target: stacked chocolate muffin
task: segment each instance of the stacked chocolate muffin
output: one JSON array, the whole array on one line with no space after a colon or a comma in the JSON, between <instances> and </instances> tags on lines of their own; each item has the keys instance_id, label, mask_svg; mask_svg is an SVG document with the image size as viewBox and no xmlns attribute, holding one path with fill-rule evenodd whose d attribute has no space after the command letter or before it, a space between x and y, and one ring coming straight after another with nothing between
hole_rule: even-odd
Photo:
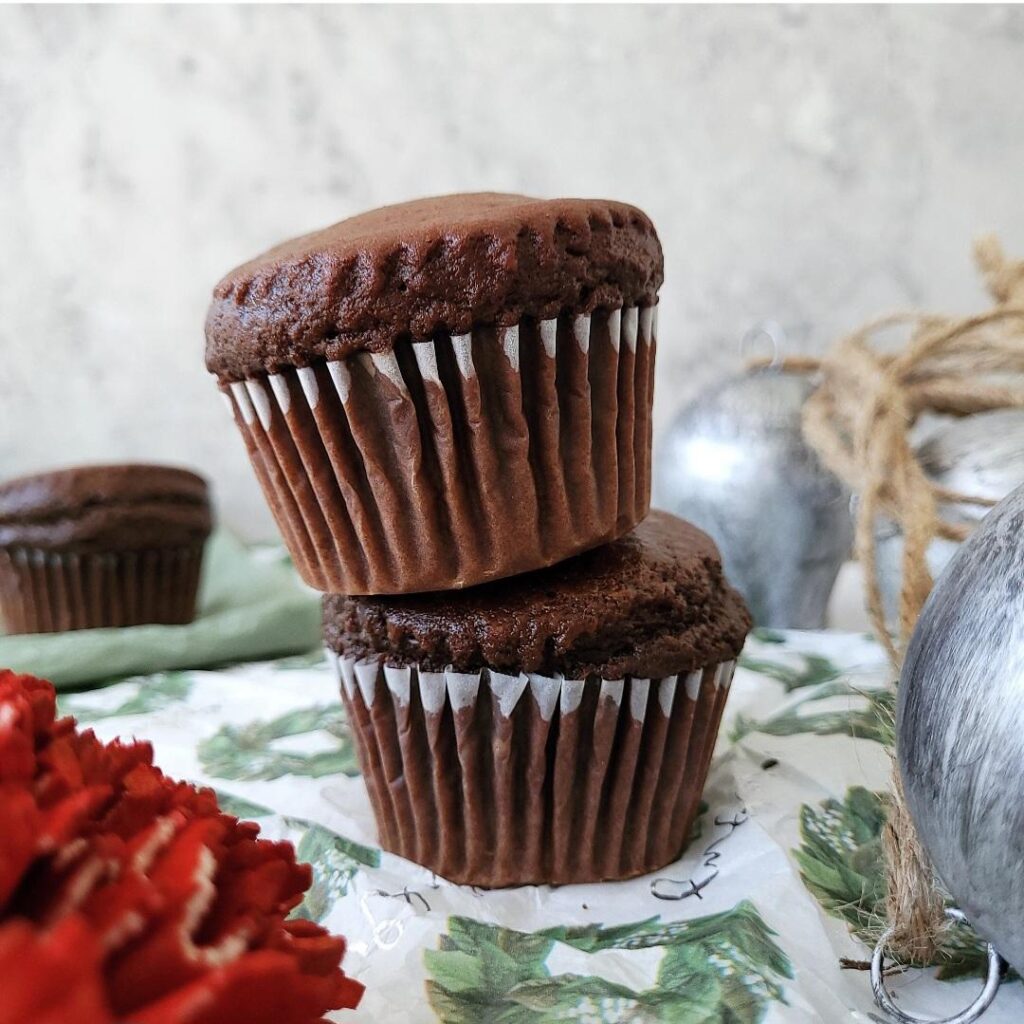
<instances>
[{"instance_id":1,"label":"stacked chocolate muffin","mask_svg":"<svg viewBox=\"0 0 1024 1024\"><path fill-rule=\"evenodd\" d=\"M324 593L325 639L335 661L384 846L453 881L488 886L623 878L657 869L678 856L694 822L735 660L751 623L740 598L726 585L714 543L692 526L661 512L649 515L651 410L662 253L653 225L639 209L611 202L480 194L430 199L377 210L278 247L232 272L216 287L207 322L207 366L218 378L271 508L303 579Z\"/></svg>"}]
</instances>

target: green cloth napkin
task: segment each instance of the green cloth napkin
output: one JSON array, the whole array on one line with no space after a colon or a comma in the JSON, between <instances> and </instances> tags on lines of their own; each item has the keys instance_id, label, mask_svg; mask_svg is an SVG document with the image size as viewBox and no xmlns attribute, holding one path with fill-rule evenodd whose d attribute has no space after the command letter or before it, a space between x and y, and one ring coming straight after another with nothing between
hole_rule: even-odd
<instances>
[{"instance_id":1,"label":"green cloth napkin","mask_svg":"<svg viewBox=\"0 0 1024 1024\"><path fill-rule=\"evenodd\" d=\"M227 532L217 531L208 542L197 619L185 626L152 625L74 631L54 634L0 636L0 666L48 678L60 689L138 674L247 660L308 651L320 644L320 597L300 583L292 567L278 550L249 549Z\"/></svg>"}]
</instances>

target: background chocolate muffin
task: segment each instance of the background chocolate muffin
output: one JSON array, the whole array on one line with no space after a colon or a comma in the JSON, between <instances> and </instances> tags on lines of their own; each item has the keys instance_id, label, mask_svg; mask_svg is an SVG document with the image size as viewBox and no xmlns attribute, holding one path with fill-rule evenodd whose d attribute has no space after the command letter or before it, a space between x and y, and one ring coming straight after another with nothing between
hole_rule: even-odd
<instances>
[{"instance_id":1,"label":"background chocolate muffin","mask_svg":"<svg viewBox=\"0 0 1024 1024\"><path fill-rule=\"evenodd\" d=\"M8 632L49 632L106 626L126 626L147 623L185 623L193 620L204 546L213 525L207 483L195 473L174 467L126 464L77 467L19 478L0 486L0 609Z\"/></svg>"},{"instance_id":2,"label":"background chocolate muffin","mask_svg":"<svg viewBox=\"0 0 1024 1024\"><path fill-rule=\"evenodd\" d=\"M521 196L478 194L427 199L373 211L278 247L229 274L216 288L206 324L207 363L225 393L277 522L305 580L320 590L358 594L405 593L463 587L543 567L626 533L649 507L651 418L657 294L663 275L661 247L649 219L633 206L599 200L536 200Z\"/></svg>"},{"instance_id":3,"label":"background chocolate muffin","mask_svg":"<svg viewBox=\"0 0 1024 1024\"><path fill-rule=\"evenodd\" d=\"M704 533L666 513L654 512L627 537L546 570L459 592L401 598L329 596L324 599L325 643L338 662L344 700L356 733L363 769L384 846L457 882L491 887L527 883L567 883L629 877L655 870L676 858L686 844L699 803L735 662L751 623L741 599L725 582L715 545Z\"/></svg>"}]
</instances>

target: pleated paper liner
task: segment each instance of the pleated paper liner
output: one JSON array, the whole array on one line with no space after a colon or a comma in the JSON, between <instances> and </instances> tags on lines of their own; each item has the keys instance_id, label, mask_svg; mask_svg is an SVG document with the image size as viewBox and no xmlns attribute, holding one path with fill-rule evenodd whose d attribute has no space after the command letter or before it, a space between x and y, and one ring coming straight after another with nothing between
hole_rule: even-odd
<instances>
[{"instance_id":1,"label":"pleated paper liner","mask_svg":"<svg viewBox=\"0 0 1024 1024\"><path fill-rule=\"evenodd\" d=\"M203 544L172 548L106 553L59 553L23 548L0 549L0 606L6 630L11 633L40 633L92 628L130 626L150 623L185 624L194 618L203 554Z\"/></svg>"},{"instance_id":2,"label":"pleated paper liner","mask_svg":"<svg viewBox=\"0 0 1024 1024\"><path fill-rule=\"evenodd\" d=\"M327 650L337 669L383 847L453 882L491 888L525 884L565 884L629 878L655 871L676 860L684 848L696 817L735 663L729 662L667 679L586 680L482 673L431 672L385 666L375 659L359 660Z\"/></svg>"},{"instance_id":3,"label":"pleated paper liner","mask_svg":"<svg viewBox=\"0 0 1024 1024\"><path fill-rule=\"evenodd\" d=\"M476 330L470 334L396 345L394 352L367 353L222 386L264 492L301 576L317 590L353 594L405 593L458 588L544 567L627 533L648 512L656 307L635 308Z\"/></svg>"}]
</instances>

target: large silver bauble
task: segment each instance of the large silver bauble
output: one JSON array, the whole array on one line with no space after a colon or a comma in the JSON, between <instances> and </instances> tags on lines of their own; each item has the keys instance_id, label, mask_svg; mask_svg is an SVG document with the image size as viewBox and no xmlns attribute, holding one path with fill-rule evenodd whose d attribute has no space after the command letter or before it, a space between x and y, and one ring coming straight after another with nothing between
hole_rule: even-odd
<instances>
[{"instance_id":1,"label":"large silver bauble","mask_svg":"<svg viewBox=\"0 0 1024 1024\"><path fill-rule=\"evenodd\" d=\"M804 440L801 423L803 403L814 387L806 376L769 368L745 373L702 395L680 413L660 442L656 452L655 503L695 523L712 535L721 550L728 580L744 595L759 626L821 628L825 623L828 600L841 564L849 555L853 536L848 492Z\"/></svg>"},{"instance_id":2,"label":"large silver bauble","mask_svg":"<svg viewBox=\"0 0 1024 1024\"><path fill-rule=\"evenodd\" d=\"M916 453L925 472L932 480L950 490L999 501L1024 482L1024 409L1007 409L971 415L944 425L918 447ZM903 538L899 527L890 520L880 519L875 530L877 575L886 621L893 630L897 628L902 569ZM975 526L989 509L984 506L957 503L940 507L940 514L951 522ZM937 537L927 550L927 562L933 577L938 576L959 546L956 542Z\"/></svg>"},{"instance_id":3,"label":"large silver bauble","mask_svg":"<svg viewBox=\"0 0 1024 1024\"><path fill-rule=\"evenodd\" d=\"M1019 488L990 512L970 538L959 546L926 602L910 643L900 679L897 713L897 751L908 807L937 873L974 928L1019 971L1024 971L1024 488Z\"/></svg>"}]
</instances>

